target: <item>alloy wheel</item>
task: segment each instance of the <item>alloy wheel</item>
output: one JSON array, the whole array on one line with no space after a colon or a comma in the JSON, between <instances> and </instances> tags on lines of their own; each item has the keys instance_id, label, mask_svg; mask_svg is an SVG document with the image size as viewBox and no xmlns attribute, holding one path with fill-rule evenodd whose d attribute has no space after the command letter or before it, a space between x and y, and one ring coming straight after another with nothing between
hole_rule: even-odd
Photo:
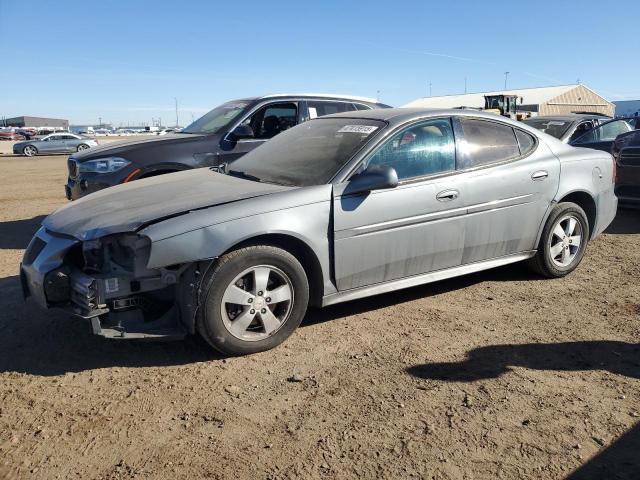
<instances>
[{"instance_id":1,"label":"alloy wheel","mask_svg":"<svg viewBox=\"0 0 640 480\"><path fill-rule=\"evenodd\" d=\"M79 146L78 144L77 151L80 151L84 150L89 149L89 146L82 144L80 144Z\"/></svg>"},{"instance_id":2,"label":"alloy wheel","mask_svg":"<svg viewBox=\"0 0 640 480\"><path fill-rule=\"evenodd\" d=\"M36 148L30 145L28 145L24 148L23 153L27 156L33 156L37 154L37 152Z\"/></svg>"},{"instance_id":3,"label":"alloy wheel","mask_svg":"<svg viewBox=\"0 0 640 480\"><path fill-rule=\"evenodd\" d=\"M554 265L561 267L567 267L574 261L580 250L582 242L583 231L582 224L576 216L570 214L561 217L556 223L550 235L549 256Z\"/></svg>"},{"instance_id":4,"label":"alloy wheel","mask_svg":"<svg viewBox=\"0 0 640 480\"><path fill-rule=\"evenodd\" d=\"M224 326L234 337L246 341L258 341L269 337L276 333L287 321L291 313L293 303L294 291L291 279L281 270L271 265L259 265L247 269L237 275L227 287L224 293L221 304L221 312Z\"/></svg>"}]
</instances>

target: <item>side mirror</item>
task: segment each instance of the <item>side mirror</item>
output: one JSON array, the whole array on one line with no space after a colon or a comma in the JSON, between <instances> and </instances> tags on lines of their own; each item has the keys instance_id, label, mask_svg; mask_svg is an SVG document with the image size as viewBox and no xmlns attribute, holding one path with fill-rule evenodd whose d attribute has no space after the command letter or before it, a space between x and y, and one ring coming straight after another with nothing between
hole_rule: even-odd
<instances>
[{"instance_id":1,"label":"side mirror","mask_svg":"<svg viewBox=\"0 0 640 480\"><path fill-rule=\"evenodd\" d=\"M382 165L380 166L372 166L360 173L352 177L344 191L345 194L351 194L369 192L371 191L398 187L398 178L397 173L394 168Z\"/></svg>"},{"instance_id":2,"label":"side mirror","mask_svg":"<svg viewBox=\"0 0 640 480\"><path fill-rule=\"evenodd\" d=\"M249 125L238 125L230 134L233 140L237 140L250 138L254 138L254 133L252 129Z\"/></svg>"},{"instance_id":3,"label":"side mirror","mask_svg":"<svg viewBox=\"0 0 640 480\"><path fill-rule=\"evenodd\" d=\"M238 125L235 129L224 136L220 143L220 146L223 151L229 151L234 149L236 145L238 140L250 138L254 138L254 133L251 127L247 125Z\"/></svg>"}]
</instances>

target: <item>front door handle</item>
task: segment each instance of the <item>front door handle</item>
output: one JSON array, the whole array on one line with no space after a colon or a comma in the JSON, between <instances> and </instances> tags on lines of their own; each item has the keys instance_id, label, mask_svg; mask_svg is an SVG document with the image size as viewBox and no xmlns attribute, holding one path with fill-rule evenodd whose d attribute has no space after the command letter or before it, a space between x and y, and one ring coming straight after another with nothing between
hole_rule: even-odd
<instances>
[{"instance_id":1,"label":"front door handle","mask_svg":"<svg viewBox=\"0 0 640 480\"><path fill-rule=\"evenodd\" d=\"M532 173L531 178L535 181L542 180L548 177L548 172L543 170L542 170Z\"/></svg>"},{"instance_id":2,"label":"front door handle","mask_svg":"<svg viewBox=\"0 0 640 480\"><path fill-rule=\"evenodd\" d=\"M446 201L450 201L455 199L459 197L459 192L456 190L446 190L437 194L436 199L443 202Z\"/></svg>"}]
</instances>

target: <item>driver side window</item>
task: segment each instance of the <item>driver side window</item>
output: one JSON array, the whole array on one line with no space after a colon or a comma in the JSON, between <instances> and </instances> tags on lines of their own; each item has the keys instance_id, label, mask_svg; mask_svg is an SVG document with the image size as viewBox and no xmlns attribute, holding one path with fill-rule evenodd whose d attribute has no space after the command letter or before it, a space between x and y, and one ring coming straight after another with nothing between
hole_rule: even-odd
<instances>
[{"instance_id":1,"label":"driver side window","mask_svg":"<svg viewBox=\"0 0 640 480\"><path fill-rule=\"evenodd\" d=\"M298 116L297 104L293 102L285 103L274 103L261 108L250 117L243 122L243 125L250 126L256 139L269 139L281 132L296 125Z\"/></svg>"},{"instance_id":2,"label":"driver side window","mask_svg":"<svg viewBox=\"0 0 640 480\"><path fill-rule=\"evenodd\" d=\"M577 145L587 143L610 141L614 140L618 135L632 130L632 128L626 120L617 120L605 123L589 131L582 136L576 139L572 144Z\"/></svg>"},{"instance_id":3,"label":"driver side window","mask_svg":"<svg viewBox=\"0 0 640 480\"><path fill-rule=\"evenodd\" d=\"M366 167L384 165L395 168L399 181L455 170L455 143L450 118L425 121L405 129L396 134L379 148L368 160Z\"/></svg>"},{"instance_id":4,"label":"driver side window","mask_svg":"<svg viewBox=\"0 0 640 480\"><path fill-rule=\"evenodd\" d=\"M587 121L579 124L576 128L574 132L569 139L569 142L573 141L581 136L585 133L593 128L593 125L591 121Z\"/></svg>"}]
</instances>

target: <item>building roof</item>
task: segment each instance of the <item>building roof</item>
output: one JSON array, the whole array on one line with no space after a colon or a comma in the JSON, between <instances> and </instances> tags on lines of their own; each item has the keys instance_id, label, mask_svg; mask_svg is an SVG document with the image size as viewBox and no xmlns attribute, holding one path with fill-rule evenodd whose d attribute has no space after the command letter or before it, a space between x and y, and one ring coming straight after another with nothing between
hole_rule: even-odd
<instances>
[{"instance_id":1,"label":"building roof","mask_svg":"<svg viewBox=\"0 0 640 480\"><path fill-rule=\"evenodd\" d=\"M10 120L29 119L48 120L69 121L66 119L47 117L31 116L27 115L23 115L21 116L14 117L8 118L6 118L7 121Z\"/></svg>"},{"instance_id":2,"label":"building roof","mask_svg":"<svg viewBox=\"0 0 640 480\"><path fill-rule=\"evenodd\" d=\"M484 108L485 103L484 96L489 95L512 94L523 98L522 104L527 105L538 105L546 102L579 86L580 84L521 89L512 89L499 91L483 92L435 97L422 97L406 104L405 107L447 108L452 108L461 106L477 108Z\"/></svg>"}]
</instances>

